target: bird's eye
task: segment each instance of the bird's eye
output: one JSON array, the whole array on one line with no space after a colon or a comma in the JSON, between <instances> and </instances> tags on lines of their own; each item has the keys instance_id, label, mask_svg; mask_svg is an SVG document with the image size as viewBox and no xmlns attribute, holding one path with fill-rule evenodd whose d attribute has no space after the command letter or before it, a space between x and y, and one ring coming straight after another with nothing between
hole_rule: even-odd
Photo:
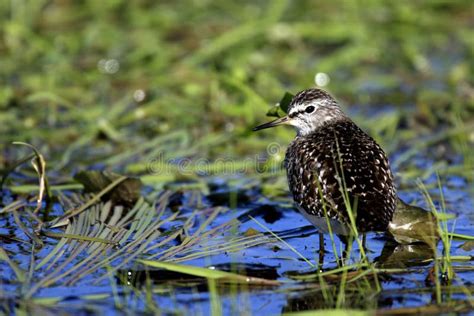
<instances>
[{"instance_id":1,"label":"bird's eye","mask_svg":"<svg viewBox=\"0 0 474 316\"><path fill-rule=\"evenodd\" d=\"M307 108L306 106L305 112L308 113L312 113L315 109L315 107L313 106L308 106Z\"/></svg>"}]
</instances>

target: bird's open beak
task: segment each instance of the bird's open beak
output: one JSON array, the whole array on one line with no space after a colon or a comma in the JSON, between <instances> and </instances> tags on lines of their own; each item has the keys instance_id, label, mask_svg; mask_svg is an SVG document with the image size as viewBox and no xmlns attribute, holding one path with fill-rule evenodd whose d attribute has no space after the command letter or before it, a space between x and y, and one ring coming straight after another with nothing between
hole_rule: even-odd
<instances>
[{"instance_id":1,"label":"bird's open beak","mask_svg":"<svg viewBox=\"0 0 474 316\"><path fill-rule=\"evenodd\" d=\"M256 131L264 129L273 127L284 124L289 124L290 120L288 116L284 116L273 121L266 123L265 123L254 128L253 127L253 131Z\"/></svg>"}]
</instances>

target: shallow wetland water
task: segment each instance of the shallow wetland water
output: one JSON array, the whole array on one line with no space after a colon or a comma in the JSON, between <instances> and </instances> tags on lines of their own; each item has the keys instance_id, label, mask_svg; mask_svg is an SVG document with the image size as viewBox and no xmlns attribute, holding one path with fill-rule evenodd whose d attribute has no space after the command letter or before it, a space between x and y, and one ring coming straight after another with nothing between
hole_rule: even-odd
<instances>
[{"instance_id":1,"label":"shallow wetland water","mask_svg":"<svg viewBox=\"0 0 474 316\"><path fill-rule=\"evenodd\" d=\"M0 2L0 293L0 315L134 315L275 315L294 312L327 313L326 309L337 309L335 315L473 314L474 301L474 161L473 0L387 1L312 0L238 1L84 1L16 0ZM269 120L265 113L282 114L275 105L287 91L293 93L316 85L330 92L354 121L380 144L390 159L400 197L406 202L436 212L442 239L432 248L423 244L400 245L382 233L368 233L365 252L354 241L350 259L341 264L342 245L338 238L325 234L325 253L320 267L318 232L293 207L282 165L285 150L295 133L289 126L253 133L251 128Z\"/></svg>"}]
</instances>

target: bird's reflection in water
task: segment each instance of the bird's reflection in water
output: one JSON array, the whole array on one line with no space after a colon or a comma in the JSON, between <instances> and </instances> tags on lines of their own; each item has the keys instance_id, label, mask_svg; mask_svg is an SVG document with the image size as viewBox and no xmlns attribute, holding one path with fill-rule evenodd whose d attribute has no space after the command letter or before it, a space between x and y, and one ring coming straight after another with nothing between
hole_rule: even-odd
<instances>
[{"instance_id":1,"label":"bird's reflection in water","mask_svg":"<svg viewBox=\"0 0 474 316\"><path fill-rule=\"evenodd\" d=\"M326 289L319 288L290 294L286 304L282 309L282 313L326 309L332 309L338 306L339 308L356 309L375 309L377 305L377 297L379 292L376 289L375 282L366 280L362 282L352 282L344 285L343 293L344 297L343 300L338 303L338 299L341 289L340 283L332 285L328 285Z\"/></svg>"},{"instance_id":2,"label":"bird's reflection in water","mask_svg":"<svg viewBox=\"0 0 474 316\"><path fill-rule=\"evenodd\" d=\"M399 244L392 242L386 242L380 256L374 260L377 266L377 267L389 269L398 268L405 268L419 266L424 266L430 264L430 259L434 259L434 252L432 248L424 243L406 244Z\"/></svg>"},{"instance_id":3,"label":"bird's reflection in water","mask_svg":"<svg viewBox=\"0 0 474 316\"><path fill-rule=\"evenodd\" d=\"M388 307L392 305L391 300L380 294L381 292L377 290L377 285L374 278L368 276L349 282L342 284L341 279L335 278L333 282L325 278L327 285L325 290L321 285L314 289L291 293L288 298L287 302L282 311L283 313L291 312L334 308L336 307L352 309L365 309L376 308L381 306ZM415 244L400 244L390 241L386 241L380 255L374 261L376 267L382 269L402 269L412 267L429 265L434 256L433 248L423 243ZM381 287L392 279L390 276L384 273L378 273L377 278ZM342 300L337 296L341 295L341 286L345 286L342 289L344 297ZM319 282L317 277L314 282Z\"/></svg>"},{"instance_id":4,"label":"bird's reflection in water","mask_svg":"<svg viewBox=\"0 0 474 316\"><path fill-rule=\"evenodd\" d=\"M393 239L377 238L380 243L378 249L382 248L380 255L373 260L379 268L404 268L414 266L423 266L429 263L433 257L434 253L433 249L428 245L422 242L407 244L400 244L392 240ZM346 259L355 260L358 252L361 257L360 251L357 246L357 242L349 239L343 236L338 236L341 241L341 252L338 257L332 253L327 251L328 247L327 245L318 251L318 267L323 268L325 271L329 267L325 264L329 264L336 256L339 260L339 266L346 265L349 261ZM370 253L379 252L370 248L374 245L366 246L366 234L362 235L361 244L367 257ZM320 238L318 243L328 243L325 240ZM372 243L377 240L371 240Z\"/></svg>"}]
</instances>

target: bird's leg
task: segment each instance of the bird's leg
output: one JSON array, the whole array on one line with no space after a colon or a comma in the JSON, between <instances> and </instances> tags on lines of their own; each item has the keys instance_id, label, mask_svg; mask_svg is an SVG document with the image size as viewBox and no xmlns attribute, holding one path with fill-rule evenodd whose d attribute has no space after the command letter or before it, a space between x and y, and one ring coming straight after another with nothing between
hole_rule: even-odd
<instances>
[{"instance_id":1,"label":"bird's leg","mask_svg":"<svg viewBox=\"0 0 474 316\"><path fill-rule=\"evenodd\" d=\"M319 233L319 270L321 270L322 272L324 262L325 250L324 237L323 233Z\"/></svg>"},{"instance_id":2,"label":"bird's leg","mask_svg":"<svg viewBox=\"0 0 474 316\"><path fill-rule=\"evenodd\" d=\"M344 264L347 261L349 261L350 255L350 247L352 243L352 238L346 238L344 242L344 247L343 256Z\"/></svg>"},{"instance_id":3,"label":"bird's leg","mask_svg":"<svg viewBox=\"0 0 474 316\"><path fill-rule=\"evenodd\" d=\"M352 237L349 236L349 237L342 235L338 235L339 238L344 245L344 251L343 249L342 255L340 259L340 265L343 266L345 265L346 260L349 260L350 251L350 247L352 243Z\"/></svg>"},{"instance_id":4,"label":"bird's leg","mask_svg":"<svg viewBox=\"0 0 474 316\"><path fill-rule=\"evenodd\" d=\"M362 239L360 244L362 249L360 249L360 260L368 259L367 256L366 239L366 232L362 233Z\"/></svg>"},{"instance_id":5,"label":"bird's leg","mask_svg":"<svg viewBox=\"0 0 474 316\"><path fill-rule=\"evenodd\" d=\"M366 253L367 253L366 241L367 237L366 233L363 233L362 236L362 246L365 254Z\"/></svg>"}]
</instances>

